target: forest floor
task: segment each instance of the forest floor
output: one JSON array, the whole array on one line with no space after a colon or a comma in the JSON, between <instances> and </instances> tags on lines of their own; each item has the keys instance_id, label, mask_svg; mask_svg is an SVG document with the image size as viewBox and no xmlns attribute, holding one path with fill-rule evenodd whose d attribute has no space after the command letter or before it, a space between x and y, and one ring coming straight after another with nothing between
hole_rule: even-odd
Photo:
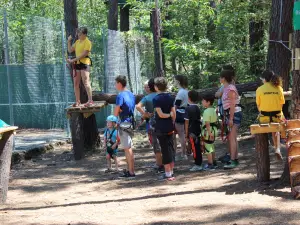
<instances>
[{"instance_id":1,"label":"forest floor","mask_svg":"<svg viewBox=\"0 0 300 225\"><path fill-rule=\"evenodd\" d=\"M256 172L254 143L253 139L240 140L240 166L233 170L223 170L220 163L220 169L210 172L188 172L193 163L192 157L187 161L177 162L175 171L176 181L170 182L158 180L158 175L148 165L154 163L153 153L145 136L137 135L135 153L137 175L134 180L119 180L117 174L105 174L106 164L105 153L101 151L90 154L80 161L74 161L69 144L61 146L34 159L16 165L12 168L7 204L0 206L0 225L86 225L136 225L149 224L156 225L241 224L299 224L300 218L299 210L300 202L292 199L289 186L273 188L276 180L283 171L283 162L277 161L271 149L271 173L272 181L268 184L259 184L256 180ZM226 145L219 142L217 146L217 156L224 154ZM120 159L121 167L125 168L124 152L120 151Z\"/></svg>"}]
</instances>

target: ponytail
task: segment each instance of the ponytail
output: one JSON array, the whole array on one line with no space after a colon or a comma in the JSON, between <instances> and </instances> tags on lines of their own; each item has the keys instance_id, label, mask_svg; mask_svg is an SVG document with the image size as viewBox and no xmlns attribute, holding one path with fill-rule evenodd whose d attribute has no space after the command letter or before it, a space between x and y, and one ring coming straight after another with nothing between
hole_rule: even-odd
<instances>
[{"instance_id":1,"label":"ponytail","mask_svg":"<svg viewBox=\"0 0 300 225\"><path fill-rule=\"evenodd\" d=\"M274 72L269 70L265 70L262 74L261 78L265 79L266 82L270 82L273 86L277 87L282 85L282 80L280 76L276 75L275 74Z\"/></svg>"},{"instance_id":2,"label":"ponytail","mask_svg":"<svg viewBox=\"0 0 300 225\"><path fill-rule=\"evenodd\" d=\"M279 76L274 74L274 75L271 77L270 82L273 86L277 87L282 85L282 80L280 76L279 78Z\"/></svg>"}]
</instances>

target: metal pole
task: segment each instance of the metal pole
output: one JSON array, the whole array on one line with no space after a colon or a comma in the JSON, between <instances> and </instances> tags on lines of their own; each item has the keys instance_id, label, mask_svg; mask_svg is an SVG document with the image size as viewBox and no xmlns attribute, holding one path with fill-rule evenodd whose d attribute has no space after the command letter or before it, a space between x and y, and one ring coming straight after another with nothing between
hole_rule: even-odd
<instances>
[{"instance_id":1,"label":"metal pole","mask_svg":"<svg viewBox=\"0 0 300 225\"><path fill-rule=\"evenodd\" d=\"M65 93L64 91L65 101L65 109L68 105L68 89L67 76L69 76L69 73L68 75L66 66L65 51L65 34L64 23L65 22L61 21L61 28L62 46L62 63L63 69L64 83ZM67 133L67 137L70 137L70 128L69 119L66 117L65 129Z\"/></svg>"},{"instance_id":2,"label":"metal pole","mask_svg":"<svg viewBox=\"0 0 300 225\"><path fill-rule=\"evenodd\" d=\"M108 86L107 73L107 56L106 39L106 30L103 26L102 28L102 40L103 48L104 64L104 82L103 87L105 94L108 90Z\"/></svg>"},{"instance_id":3,"label":"metal pole","mask_svg":"<svg viewBox=\"0 0 300 225\"><path fill-rule=\"evenodd\" d=\"M10 64L9 51L8 34L8 27L7 14L5 9L4 12L4 32L5 36L4 41L5 59L5 63L7 75L8 89L9 106L10 118L10 125L14 125L13 110L12 99L12 95L10 71L9 64Z\"/></svg>"},{"instance_id":4,"label":"metal pole","mask_svg":"<svg viewBox=\"0 0 300 225\"><path fill-rule=\"evenodd\" d=\"M160 13L158 0L155 0L155 7L157 23L157 30L158 42L159 52L160 68L158 68L162 74L160 75L163 75L164 74L162 58L162 54L161 41L160 42L161 38L161 33L160 18L159 20L160 16Z\"/></svg>"}]
</instances>

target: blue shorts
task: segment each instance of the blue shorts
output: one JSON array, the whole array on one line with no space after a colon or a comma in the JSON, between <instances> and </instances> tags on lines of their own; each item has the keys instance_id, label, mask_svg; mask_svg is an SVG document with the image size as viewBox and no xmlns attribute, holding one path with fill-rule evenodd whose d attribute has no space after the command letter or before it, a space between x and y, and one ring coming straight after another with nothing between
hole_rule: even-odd
<instances>
[{"instance_id":1,"label":"blue shorts","mask_svg":"<svg viewBox=\"0 0 300 225\"><path fill-rule=\"evenodd\" d=\"M111 159L112 157L113 159L113 157L118 155L118 149L114 149L114 150L110 148L107 148L106 153L106 155L109 155Z\"/></svg>"},{"instance_id":2,"label":"blue shorts","mask_svg":"<svg viewBox=\"0 0 300 225\"><path fill-rule=\"evenodd\" d=\"M242 112L240 111L238 112L236 112L234 113L233 122L234 125L240 126L242 121ZM229 118L229 114L226 119L226 123L228 126Z\"/></svg>"}]
</instances>

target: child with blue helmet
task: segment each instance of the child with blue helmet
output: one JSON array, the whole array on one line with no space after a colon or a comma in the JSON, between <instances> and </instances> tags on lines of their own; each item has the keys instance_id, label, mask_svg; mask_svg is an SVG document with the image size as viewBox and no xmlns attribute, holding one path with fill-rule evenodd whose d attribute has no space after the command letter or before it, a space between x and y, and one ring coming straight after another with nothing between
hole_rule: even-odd
<instances>
[{"instance_id":1,"label":"child with blue helmet","mask_svg":"<svg viewBox=\"0 0 300 225\"><path fill-rule=\"evenodd\" d=\"M118 150L118 145L120 141L119 139L117 127L118 118L113 115L111 115L106 118L107 123L107 127L104 133L104 142L106 150L107 167L106 174L107 172L111 172L113 171L111 167L112 166L111 159L114 159L116 170L117 172L118 170L118 162L117 158Z\"/></svg>"}]
</instances>

